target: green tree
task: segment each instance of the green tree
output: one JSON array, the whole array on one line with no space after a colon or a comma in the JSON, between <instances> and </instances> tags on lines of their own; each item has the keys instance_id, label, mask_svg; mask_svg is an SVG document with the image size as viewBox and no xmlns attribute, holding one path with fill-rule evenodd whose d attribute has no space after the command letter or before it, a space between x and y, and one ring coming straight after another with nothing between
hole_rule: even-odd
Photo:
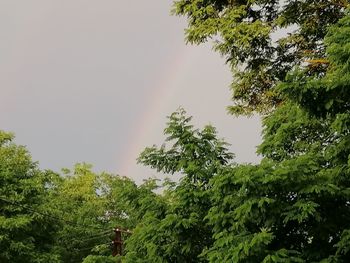
<instances>
[{"instance_id":1,"label":"green tree","mask_svg":"<svg viewBox=\"0 0 350 263\"><path fill-rule=\"evenodd\" d=\"M186 38L188 42L197 44L205 42L210 39L214 39L214 48L224 56L232 69L234 80L232 84L234 106L229 107L230 112L236 114L250 114L255 111L262 113L269 112L281 103L283 99L275 89L278 84L285 79L288 72L296 66L308 64L308 72L322 74L328 62L325 58L325 49L323 40L327 31L328 26L335 24L345 13L346 8L350 3L346 0L287 0L283 1L277 0L175 0L173 12L178 15L186 16L188 20L188 27L186 31Z\"/></svg>"},{"instance_id":2,"label":"green tree","mask_svg":"<svg viewBox=\"0 0 350 263\"><path fill-rule=\"evenodd\" d=\"M107 203L105 196L99 194L102 183L102 175L93 173L90 165L84 164L77 164L72 172L66 168L63 175L57 184L55 190L51 192L49 207L57 219L57 223L61 226L55 237L57 251L61 256L63 262L79 262L93 251L108 254L112 254L109 245L113 236L113 220L107 217L106 203Z\"/></svg>"},{"instance_id":3,"label":"green tree","mask_svg":"<svg viewBox=\"0 0 350 263\"><path fill-rule=\"evenodd\" d=\"M316 43L322 45L323 62L316 67L305 64L290 70L273 88L282 103L264 118L263 141L258 150L264 159L258 165L237 165L230 163L231 156L216 138L213 127L208 127L201 131L193 129L183 112L173 113L165 132L174 143L168 150L165 146L148 148L141 154L140 161L160 171L171 173L178 172L183 174L182 179L165 196L167 205L161 215L151 214L141 220L128 244L127 262L324 262L349 262L350 258L350 179L350 105L349 101L350 71L350 16L341 10L343 18L329 29L324 41L321 37ZM190 16L205 15L192 9L213 1L182 1ZM196 25L202 29L207 26L203 20ZM306 8L310 1L304 1ZM326 11L333 10L332 5ZM334 15L335 22L339 17ZM322 31L322 37L327 33Z\"/></svg>"},{"instance_id":4,"label":"green tree","mask_svg":"<svg viewBox=\"0 0 350 263\"><path fill-rule=\"evenodd\" d=\"M31 156L23 146L19 146L13 143L14 135L0 131L0 248L0 262L59 262L59 256L55 252L53 248L54 240L54 236L57 230L55 223L50 217L45 207L46 197L50 190L50 184L54 175L49 172L43 172L39 170L36 163L31 160Z\"/></svg>"},{"instance_id":5,"label":"green tree","mask_svg":"<svg viewBox=\"0 0 350 263\"><path fill-rule=\"evenodd\" d=\"M184 111L180 109L169 117L169 121L165 133L170 144L168 149L165 145L159 148L155 147L147 148L140 156L139 161L144 164L163 172L172 174L177 173L184 174L179 183L167 182L167 190L164 195L153 198L157 200L147 204L154 207L147 210L142 219L135 229L133 234L127 242L126 262L200 262L204 260L199 257L204 249L212 244L211 229L204 219L210 206L209 183L210 179L218 173L222 166L229 166L233 157L226 149L226 143L217 138L215 129L208 125L202 130L194 129L190 123L191 118L187 118Z\"/></svg>"},{"instance_id":6,"label":"green tree","mask_svg":"<svg viewBox=\"0 0 350 263\"><path fill-rule=\"evenodd\" d=\"M60 256L63 262L120 262L120 257L112 257L112 241L115 235L114 230L117 226L126 229L132 229L138 223L144 212L149 210L149 206L153 206L156 194L152 192L154 183L151 180L138 187L132 180L128 178L106 173L96 173L92 171L92 166L87 164L77 164L72 171L68 169L64 169L64 175L59 177L48 198L49 202L47 206L55 217L59 226L58 230L55 237L55 243L56 251ZM123 239L127 239L130 235L124 234Z\"/></svg>"},{"instance_id":7,"label":"green tree","mask_svg":"<svg viewBox=\"0 0 350 263\"><path fill-rule=\"evenodd\" d=\"M141 209L147 209L147 203L153 201L148 198L156 195L145 185L139 187L130 179L116 175L105 173L96 173L92 171L92 166L87 164L77 164L72 171L64 168L64 176L61 177L55 188L55 191L51 191L50 202L48 206L59 221L60 227L55 238L56 250L61 256L63 262L120 262L119 257L112 257L112 241L115 237L114 228L119 227L126 229L132 229L137 223L143 210ZM127 239L129 235L124 235L123 240Z\"/></svg>"},{"instance_id":8,"label":"green tree","mask_svg":"<svg viewBox=\"0 0 350 263\"><path fill-rule=\"evenodd\" d=\"M349 122L350 118L349 99L350 18L348 14L336 25L331 27L325 40L326 46L326 60L330 62L324 74L310 74L309 68L301 68L288 74L287 79L276 88L285 102L264 120L264 139L258 151L265 157L259 165L240 166L232 170L228 170L219 177L213 177L213 205L207 217L213 226L215 243L206 253L210 262L346 262L350 260L349 224L350 208L350 183L349 178L350 137Z\"/></svg>"}]
</instances>

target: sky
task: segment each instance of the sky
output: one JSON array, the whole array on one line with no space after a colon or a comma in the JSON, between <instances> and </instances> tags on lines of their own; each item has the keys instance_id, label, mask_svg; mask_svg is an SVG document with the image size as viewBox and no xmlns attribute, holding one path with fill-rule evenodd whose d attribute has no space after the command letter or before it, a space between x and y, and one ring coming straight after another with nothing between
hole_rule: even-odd
<instances>
[{"instance_id":1,"label":"sky","mask_svg":"<svg viewBox=\"0 0 350 263\"><path fill-rule=\"evenodd\" d=\"M183 107L193 118L194 124L199 128L209 123L217 127L219 135L231 144L230 148L236 155L236 162L257 162L260 158L254 153L261 139L261 125L258 117L246 118L236 118L227 114L226 107L231 104L229 87L232 77L225 60L212 50L210 44L199 46L186 45L184 38L186 19L170 15L172 0L133 1L97 0L0 0L0 129L16 133L16 143L26 146L41 168L58 171L62 168L71 168L75 163L84 162L91 163L96 171L105 171L131 177L137 182L149 177L158 176L156 172L137 164L135 159L145 147L163 143L164 138L163 132L168 116L178 108Z\"/></svg>"}]
</instances>

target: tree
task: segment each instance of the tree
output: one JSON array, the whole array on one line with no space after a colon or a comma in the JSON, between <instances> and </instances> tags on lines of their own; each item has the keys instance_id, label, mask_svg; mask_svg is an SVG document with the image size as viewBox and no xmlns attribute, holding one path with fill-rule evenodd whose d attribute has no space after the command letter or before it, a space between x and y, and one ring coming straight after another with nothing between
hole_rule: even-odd
<instances>
[{"instance_id":1,"label":"tree","mask_svg":"<svg viewBox=\"0 0 350 263\"><path fill-rule=\"evenodd\" d=\"M129 250L126 256L128 262L279 262L349 262L350 258L350 178L350 106L349 102L350 68L350 15L346 14L334 25L328 28L328 33L325 38L324 63L313 68L308 65L301 65L286 73L286 78L273 87L281 101L280 105L264 117L263 141L258 150L264 159L258 165L237 165L230 163L232 155L222 148L223 144L216 139L214 129L209 126L202 131L194 130L183 112L173 113L165 132L174 143L167 151L166 146L148 148L141 154L140 162L164 172L181 172L184 176L165 200L169 205L161 215L144 217L127 245ZM184 1L184 5L199 4L208 4L212 1ZM211 140L207 141L206 132Z\"/></svg>"},{"instance_id":2,"label":"tree","mask_svg":"<svg viewBox=\"0 0 350 263\"><path fill-rule=\"evenodd\" d=\"M309 73L323 73L328 62L325 58L325 47L323 42L328 26L335 24L344 14L350 3L346 0L288 0L284 1L272 0L175 0L173 13L188 17L188 27L186 31L186 38L188 42L198 44L214 39L214 49L220 52L226 59L232 69L234 80L232 84L234 106L229 107L230 112L236 114L249 114L253 112L268 113L281 103L283 99L275 89L285 78L288 72L295 67L307 64Z\"/></svg>"},{"instance_id":3,"label":"tree","mask_svg":"<svg viewBox=\"0 0 350 263\"><path fill-rule=\"evenodd\" d=\"M57 230L54 222L45 209L45 197L50 190L49 186L51 181L52 173L48 172L43 172L39 170L36 163L31 160L31 156L23 146L18 146L13 143L14 135L0 131L0 248L0 262L59 262L59 255L55 253L53 248L54 240L54 235Z\"/></svg>"},{"instance_id":4,"label":"tree","mask_svg":"<svg viewBox=\"0 0 350 263\"><path fill-rule=\"evenodd\" d=\"M226 150L226 143L217 138L215 129L211 126L207 126L202 130L195 130L190 123L191 118L186 117L184 110L180 109L169 117L169 121L165 133L170 144L168 148L164 145L159 148L155 147L147 148L140 156L139 161L160 171L171 174L180 173L184 175L178 183L170 183L164 196L154 197L155 201L150 204L154 208L148 209L135 229L133 234L127 242L126 262L201 262L205 261L200 255L205 247L211 246L212 240L210 227L204 219L210 206L209 183L210 179L220 171L221 167L230 165L233 155Z\"/></svg>"},{"instance_id":5,"label":"tree","mask_svg":"<svg viewBox=\"0 0 350 263\"><path fill-rule=\"evenodd\" d=\"M150 190L148 190L148 186L153 189L150 183L138 187L132 180L128 178L106 173L96 173L92 171L92 165L84 164L76 164L73 170L64 169L64 175L57 184L55 191L51 191L50 202L48 206L58 219L61 226L58 231L55 238L56 251L60 254L63 262L120 262L119 257L112 257L112 241L115 237L114 228L119 227L125 229L131 229L137 224L143 209L147 209L147 203L155 194ZM125 235L122 239L127 239L129 235Z\"/></svg>"},{"instance_id":6,"label":"tree","mask_svg":"<svg viewBox=\"0 0 350 263\"><path fill-rule=\"evenodd\" d=\"M103 182L103 174L97 174L91 171L91 165L83 164L76 164L73 171L64 168L64 176L60 176L60 181L56 184L55 191L52 191L49 200L51 201L47 205L57 219L60 228L55 237L56 250L61 256L63 262L74 262L81 261L90 254L111 255L110 243L113 237L113 229L115 226L116 218L110 219L107 215L107 211L106 207L108 201L105 196L101 194L101 189Z\"/></svg>"},{"instance_id":7,"label":"tree","mask_svg":"<svg viewBox=\"0 0 350 263\"><path fill-rule=\"evenodd\" d=\"M210 262L348 262L350 258L349 227L350 206L349 181L350 134L348 125L350 116L349 105L349 49L350 16L346 15L338 24L330 28L326 40L326 58L329 63L324 74L310 74L308 68L300 68L288 74L286 81L276 88L285 102L264 120L264 139L258 151L265 157L259 165L240 166L233 170L228 170L219 177L213 177L213 206L207 217L213 226L215 243L206 253Z\"/></svg>"},{"instance_id":8,"label":"tree","mask_svg":"<svg viewBox=\"0 0 350 263\"><path fill-rule=\"evenodd\" d=\"M55 250L60 256L62 262L120 262L120 256L116 257L111 256L113 248L112 241L115 236L114 229L117 227L124 229L133 229L144 215L151 211L151 207L157 207L154 211L159 211L155 201L162 199L152 191L156 185L154 180L149 180L140 186L137 186L132 180L128 178L106 173L96 173L92 171L92 165L84 164L76 164L73 170L64 169L64 176L59 177L48 198L49 201L47 207L55 217L59 226L58 230L55 236ZM130 234L123 234L123 241L127 240Z\"/></svg>"}]
</instances>

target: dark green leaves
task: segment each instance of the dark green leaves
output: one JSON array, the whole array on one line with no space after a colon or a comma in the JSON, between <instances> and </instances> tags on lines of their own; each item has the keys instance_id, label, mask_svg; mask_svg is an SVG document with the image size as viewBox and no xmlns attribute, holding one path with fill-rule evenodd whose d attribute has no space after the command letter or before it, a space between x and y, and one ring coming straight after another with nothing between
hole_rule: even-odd
<instances>
[{"instance_id":1,"label":"dark green leaves","mask_svg":"<svg viewBox=\"0 0 350 263\"><path fill-rule=\"evenodd\" d=\"M281 100L274 88L285 79L287 73L296 66L303 66L307 60L310 65L308 71L321 73L325 70L321 62L326 55L323 41L329 26L336 24L339 19L344 16L348 1L329 0L285 1L256 0L248 1L234 0L230 1L216 0L205 1L201 0L176 0L174 4L173 13L187 17L189 26L186 30L186 40L192 43L198 44L214 39L214 49L223 55L232 69L234 80L232 84L233 98L234 105L228 108L232 114L249 114L253 112L268 113L280 104ZM290 32L287 36L283 36L282 31Z\"/></svg>"}]
</instances>

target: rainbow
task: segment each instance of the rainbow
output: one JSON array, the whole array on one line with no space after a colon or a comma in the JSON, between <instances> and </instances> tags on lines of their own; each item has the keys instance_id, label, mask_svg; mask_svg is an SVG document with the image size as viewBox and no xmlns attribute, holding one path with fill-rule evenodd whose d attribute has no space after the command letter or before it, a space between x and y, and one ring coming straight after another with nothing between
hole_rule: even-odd
<instances>
[{"instance_id":1,"label":"rainbow","mask_svg":"<svg viewBox=\"0 0 350 263\"><path fill-rule=\"evenodd\" d=\"M129 176L137 179L140 176L131 173L132 168L136 166L136 159L139 155L146 145L143 145L147 137L151 134L158 121L171 113L165 110L166 106L181 88L176 86L176 83L180 82L181 79L185 77L192 62L191 54L193 54L188 46L184 46L176 52L168 62L165 68L162 64L162 69L157 72L157 76L163 76L158 80L153 81L155 84L151 91L149 98L149 105L137 122L138 124L128 140L131 144L126 146L124 158L121 161L120 166L117 172L121 175Z\"/></svg>"}]
</instances>

